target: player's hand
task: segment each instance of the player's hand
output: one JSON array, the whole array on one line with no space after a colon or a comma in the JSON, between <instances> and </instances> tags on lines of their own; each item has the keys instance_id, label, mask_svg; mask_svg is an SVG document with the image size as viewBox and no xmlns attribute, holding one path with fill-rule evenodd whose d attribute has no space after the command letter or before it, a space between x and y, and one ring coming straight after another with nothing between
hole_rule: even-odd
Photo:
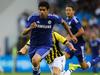
<instances>
[{"instance_id":1,"label":"player's hand","mask_svg":"<svg viewBox=\"0 0 100 75\"><path fill-rule=\"evenodd\" d=\"M76 37L74 36L71 37L71 38L74 43L77 43L78 41Z\"/></svg>"},{"instance_id":2,"label":"player's hand","mask_svg":"<svg viewBox=\"0 0 100 75\"><path fill-rule=\"evenodd\" d=\"M30 27L32 29L36 28L37 26L38 25L34 22L33 22Z\"/></svg>"},{"instance_id":3,"label":"player's hand","mask_svg":"<svg viewBox=\"0 0 100 75\"><path fill-rule=\"evenodd\" d=\"M68 42L67 45L69 49L70 47L70 50L75 51L76 51L76 50L72 44L73 43Z\"/></svg>"}]
</instances>

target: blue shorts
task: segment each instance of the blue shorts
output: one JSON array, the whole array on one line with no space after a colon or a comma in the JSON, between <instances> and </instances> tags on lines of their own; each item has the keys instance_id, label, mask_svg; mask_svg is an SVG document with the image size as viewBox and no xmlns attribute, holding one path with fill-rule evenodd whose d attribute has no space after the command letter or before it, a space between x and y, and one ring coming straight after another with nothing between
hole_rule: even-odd
<instances>
[{"instance_id":1,"label":"blue shorts","mask_svg":"<svg viewBox=\"0 0 100 75\"><path fill-rule=\"evenodd\" d=\"M42 59L46 57L45 56L49 53L52 48L52 47L43 46L40 46L36 47L30 47L28 53L30 57L31 60L32 58L35 54L39 54L42 58Z\"/></svg>"},{"instance_id":2,"label":"blue shorts","mask_svg":"<svg viewBox=\"0 0 100 75\"><path fill-rule=\"evenodd\" d=\"M68 48L66 48L65 53L66 51L69 55L70 53L70 58L73 58L71 57L76 56L79 62L82 63L84 60L84 54L85 48L85 44L80 44L82 45L78 44L73 44L74 46L77 50L74 52L72 51Z\"/></svg>"}]
</instances>

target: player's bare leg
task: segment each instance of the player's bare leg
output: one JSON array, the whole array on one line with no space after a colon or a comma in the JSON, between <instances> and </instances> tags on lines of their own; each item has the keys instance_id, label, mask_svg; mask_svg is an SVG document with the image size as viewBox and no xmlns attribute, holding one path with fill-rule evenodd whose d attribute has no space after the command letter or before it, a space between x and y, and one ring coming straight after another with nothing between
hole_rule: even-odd
<instances>
[{"instance_id":1,"label":"player's bare leg","mask_svg":"<svg viewBox=\"0 0 100 75\"><path fill-rule=\"evenodd\" d=\"M53 67L53 75L60 75L61 73L60 69L57 67Z\"/></svg>"},{"instance_id":2,"label":"player's bare leg","mask_svg":"<svg viewBox=\"0 0 100 75\"><path fill-rule=\"evenodd\" d=\"M86 69L89 68L94 65L98 63L99 61L100 63L100 57L98 57L93 60L89 62L84 61L84 60L81 62L80 63L82 69ZM65 51L65 55L66 59L70 58L70 54L66 52Z\"/></svg>"},{"instance_id":3,"label":"player's bare leg","mask_svg":"<svg viewBox=\"0 0 100 75\"><path fill-rule=\"evenodd\" d=\"M98 63L99 61L100 63L100 57L98 57L92 60L93 61L88 62L82 61L84 62L80 63L82 69L86 69L91 67Z\"/></svg>"},{"instance_id":4,"label":"player's bare leg","mask_svg":"<svg viewBox=\"0 0 100 75\"><path fill-rule=\"evenodd\" d=\"M32 58L33 71L33 74L39 75L40 73L39 68L40 70L40 66L41 56L39 54L35 54Z\"/></svg>"}]
</instances>

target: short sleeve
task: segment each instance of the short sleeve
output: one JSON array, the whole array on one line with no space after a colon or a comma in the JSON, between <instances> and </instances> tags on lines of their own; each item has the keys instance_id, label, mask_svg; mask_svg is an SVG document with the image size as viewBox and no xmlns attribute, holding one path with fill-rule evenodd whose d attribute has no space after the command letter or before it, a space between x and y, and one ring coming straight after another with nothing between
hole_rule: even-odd
<instances>
[{"instance_id":1,"label":"short sleeve","mask_svg":"<svg viewBox=\"0 0 100 75\"><path fill-rule=\"evenodd\" d=\"M79 30L82 26L80 22L79 21L76 25L76 28Z\"/></svg>"},{"instance_id":2,"label":"short sleeve","mask_svg":"<svg viewBox=\"0 0 100 75\"><path fill-rule=\"evenodd\" d=\"M29 16L26 22L25 28L26 26L26 28L30 27L31 23L33 23L35 18L33 15L31 16Z\"/></svg>"},{"instance_id":3,"label":"short sleeve","mask_svg":"<svg viewBox=\"0 0 100 75\"><path fill-rule=\"evenodd\" d=\"M73 22L74 22L76 28L79 30L82 26L80 22L77 18L73 18Z\"/></svg>"},{"instance_id":4,"label":"short sleeve","mask_svg":"<svg viewBox=\"0 0 100 75\"><path fill-rule=\"evenodd\" d=\"M54 14L54 16L53 14L55 24L61 24L62 22L62 17L59 16Z\"/></svg>"}]
</instances>

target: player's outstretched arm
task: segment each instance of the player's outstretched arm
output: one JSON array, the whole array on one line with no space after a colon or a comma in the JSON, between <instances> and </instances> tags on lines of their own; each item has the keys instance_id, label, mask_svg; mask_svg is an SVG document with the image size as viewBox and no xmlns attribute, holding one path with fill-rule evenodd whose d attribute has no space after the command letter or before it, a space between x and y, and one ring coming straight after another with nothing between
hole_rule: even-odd
<instances>
[{"instance_id":1,"label":"player's outstretched arm","mask_svg":"<svg viewBox=\"0 0 100 75\"><path fill-rule=\"evenodd\" d=\"M75 35L77 37L78 37L84 34L84 29L81 27Z\"/></svg>"},{"instance_id":2,"label":"player's outstretched arm","mask_svg":"<svg viewBox=\"0 0 100 75\"><path fill-rule=\"evenodd\" d=\"M17 54L22 55L23 55L27 54L28 46L29 45L25 45L22 49L21 47L21 50L17 52Z\"/></svg>"},{"instance_id":3,"label":"player's outstretched arm","mask_svg":"<svg viewBox=\"0 0 100 75\"><path fill-rule=\"evenodd\" d=\"M75 43L77 42L77 38L73 35L69 28L67 24L64 20L62 20L62 24L67 32L68 32L72 39Z\"/></svg>"},{"instance_id":4,"label":"player's outstretched arm","mask_svg":"<svg viewBox=\"0 0 100 75\"><path fill-rule=\"evenodd\" d=\"M61 43L65 45L70 48L70 50L76 51L74 50L76 50L72 44L67 40L68 39L64 37L60 34L56 32L53 32L54 37L55 35L55 39L56 39Z\"/></svg>"},{"instance_id":5,"label":"player's outstretched arm","mask_svg":"<svg viewBox=\"0 0 100 75\"><path fill-rule=\"evenodd\" d=\"M22 31L22 35L27 35L31 30L31 28L25 28L23 32Z\"/></svg>"},{"instance_id":6,"label":"player's outstretched arm","mask_svg":"<svg viewBox=\"0 0 100 75\"><path fill-rule=\"evenodd\" d=\"M70 50L75 51L76 51L76 50L72 44L72 42L71 44L68 40L65 44L69 49L70 47Z\"/></svg>"}]
</instances>

